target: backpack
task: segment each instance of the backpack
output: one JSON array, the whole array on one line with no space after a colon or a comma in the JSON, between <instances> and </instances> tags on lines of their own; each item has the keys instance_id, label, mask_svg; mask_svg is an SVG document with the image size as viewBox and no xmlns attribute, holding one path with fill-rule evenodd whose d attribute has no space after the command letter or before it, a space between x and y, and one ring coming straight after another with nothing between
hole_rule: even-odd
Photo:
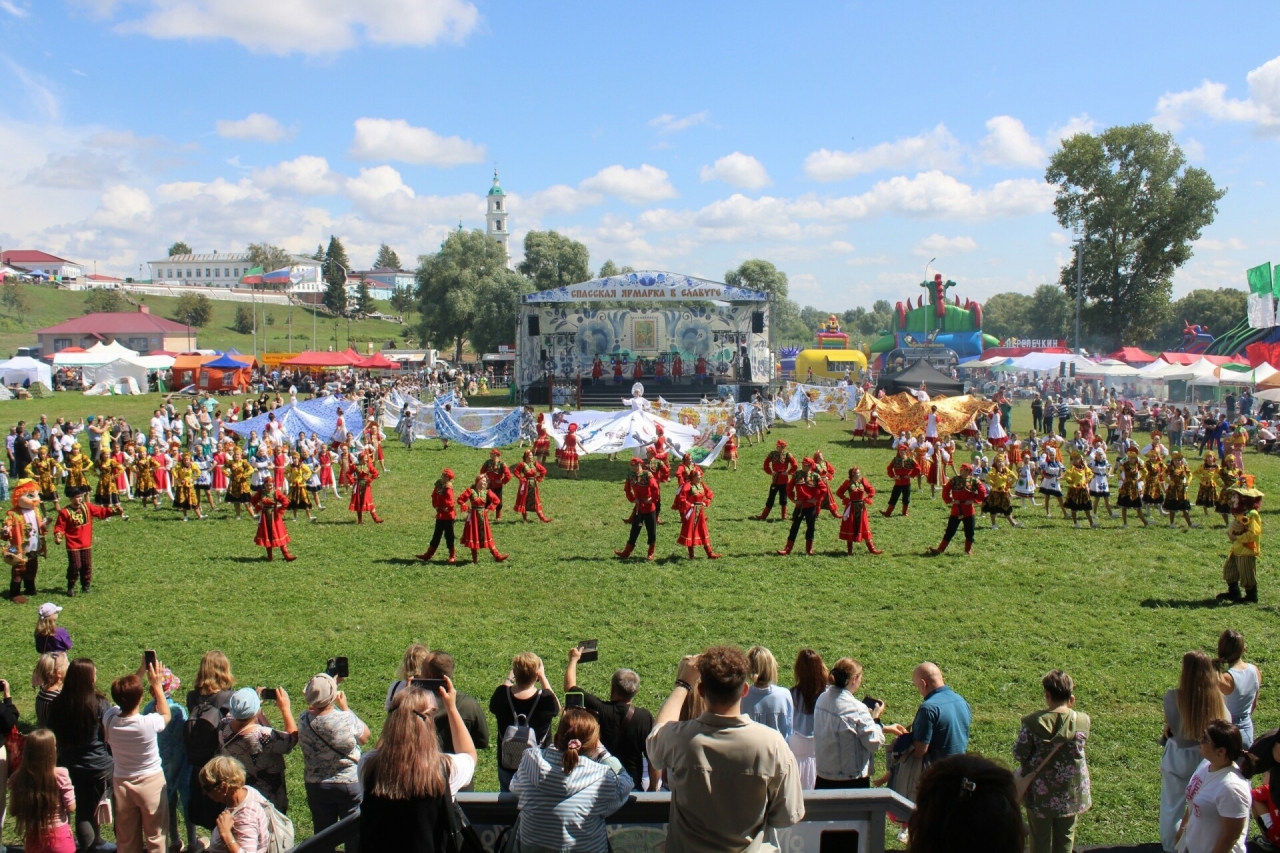
<instances>
[{"instance_id":1,"label":"backpack","mask_svg":"<svg viewBox=\"0 0 1280 853\"><path fill-rule=\"evenodd\" d=\"M504 730L500 744L499 752L500 768L512 772L517 771L525 751L538 746L537 734L528 719L535 713L543 692L540 688L537 692L529 716L516 713L510 688L508 688L507 697L515 722Z\"/></svg>"},{"instance_id":2,"label":"backpack","mask_svg":"<svg viewBox=\"0 0 1280 853\"><path fill-rule=\"evenodd\" d=\"M270 801L263 797L261 802L267 815L269 828L269 842L265 853L283 853L294 847L295 831L291 819L277 809Z\"/></svg>"},{"instance_id":3,"label":"backpack","mask_svg":"<svg viewBox=\"0 0 1280 853\"><path fill-rule=\"evenodd\" d=\"M185 721L183 731L183 740L190 766L200 768L219 753L220 742L218 728L223 716L219 707L219 694L214 694L204 700L193 709L190 717Z\"/></svg>"}]
</instances>

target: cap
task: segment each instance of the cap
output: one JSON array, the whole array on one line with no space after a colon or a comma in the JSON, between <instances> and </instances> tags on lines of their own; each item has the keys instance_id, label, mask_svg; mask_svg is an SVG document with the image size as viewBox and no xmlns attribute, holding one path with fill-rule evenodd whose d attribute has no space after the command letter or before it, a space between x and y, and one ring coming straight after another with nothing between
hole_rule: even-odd
<instances>
[{"instance_id":1,"label":"cap","mask_svg":"<svg viewBox=\"0 0 1280 853\"><path fill-rule=\"evenodd\" d=\"M814 464L814 460L810 457L803 457L802 464L807 467L812 467Z\"/></svg>"},{"instance_id":2,"label":"cap","mask_svg":"<svg viewBox=\"0 0 1280 853\"><path fill-rule=\"evenodd\" d=\"M1262 498L1266 495L1256 488L1249 488L1235 487L1229 490L1246 497L1255 498Z\"/></svg>"},{"instance_id":3,"label":"cap","mask_svg":"<svg viewBox=\"0 0 1280 853\"><path fill-rule=\"evenodd\" d=\"M258 694L253 688L245 687L234 692L230 700L230 714L234 719L242 721L252 719L260 711L261 705Z\"/></svg>"},{"instance_id":4,"label":"cap","mask_svg":"<svg viewBox=\"0 0 1280 853\"><path fill-rule=\"evenodd\" d=\"M641 466L644 464L644 460L638 457L633 456L630 460L630 465L635 466Z\"/></svg>"},{"instance_id":5,"label":"cap","mask_svg":"<svg viewBox=\"0 0 1280 853\"><path fill-rule=\"evenodd\" d=\"M962 475L972 474L973 470L973 465L966 463L961 465L959 470Z\"/></svg>"},{"instance_id":6,"label":"cap","mask_svg":"<svg viewBox=\"0 0 1280 853\"><path fill-rule=\"evenodd\" d=\"M334 678L326 673L319 673L310 678L304 690L304 697L309 706L316 707L323 707L333 704L337 694L337 684Z\"/></svg>"},{"instance_id":7,"label":"cap","mask_svg":"<svg viewBox=\"0 0 1280 853\"><path fill-rule=\"evenodd\" d=\"M38 612L38 616L41 618L46 618L55 615L63 610L63 607L57 605L51 602L46 602L39 607Z\"/></svg>"},{"instance_id":8,"label":"cap","mask_svg":"<svg viewBox=\"0 0 1280 853\"><path fill-rule=\"evenodd\" d=\"M446 468L442 470L442 477L446 479L452 479L455 477L455 473L450 468Z\"/></svg>"},{"instance_id":9,"label":"cap","mask_svg":"<svg viewBox=\"0 0 1280 853\"><path fill-rule=\"evenodd\" d=\"M781 449L787 447L787 441L780 439L776 443L776 448Z\"/></svg>"}]
</instances>

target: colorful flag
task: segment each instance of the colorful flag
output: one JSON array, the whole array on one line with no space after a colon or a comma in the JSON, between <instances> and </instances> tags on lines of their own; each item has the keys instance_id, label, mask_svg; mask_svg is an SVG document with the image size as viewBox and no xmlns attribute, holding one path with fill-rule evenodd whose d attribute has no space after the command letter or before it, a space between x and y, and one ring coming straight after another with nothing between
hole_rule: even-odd
<instances>
[{"instance_id":1,"label":"colorful flag","mask_svg":"<svg viewBox=\"0 0 1280 853\"><path fill-rule=\"evenodd\" d=\"M1250 291L1255 294L1270 294L1273 290L1272 266L1269 262L1247 270L1247 277Z\"/></svg>"}]
</instances>

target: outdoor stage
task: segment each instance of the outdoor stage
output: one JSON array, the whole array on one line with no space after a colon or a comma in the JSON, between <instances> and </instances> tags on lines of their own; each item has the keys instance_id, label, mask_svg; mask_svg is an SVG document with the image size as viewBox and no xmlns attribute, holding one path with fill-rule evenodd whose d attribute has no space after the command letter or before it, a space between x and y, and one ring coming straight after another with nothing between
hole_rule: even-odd
<instances>
[{"instance_id":1,"label":"outdoor stage","mask_svg":"<svg viewBox=\"0 0 1280 853\"><path fill-rule=\"evenodd\" d=\"M627 395L634 381L644 382L654 396L718 396L728 390L739 400L740 386L764 386L773 378L773 357L768 344L770 311L769 294L675 273L641 271L529 294L522 298L517 333L515 377L527 403L547 404L552 376L557 393L570 388L575 396L581 379L585 397L588 391ZM601 361L602 379L592 384L592 374L597 359ZM615 365L621 366L621 377L615 380Z\"/></svg>"}]
</instances>

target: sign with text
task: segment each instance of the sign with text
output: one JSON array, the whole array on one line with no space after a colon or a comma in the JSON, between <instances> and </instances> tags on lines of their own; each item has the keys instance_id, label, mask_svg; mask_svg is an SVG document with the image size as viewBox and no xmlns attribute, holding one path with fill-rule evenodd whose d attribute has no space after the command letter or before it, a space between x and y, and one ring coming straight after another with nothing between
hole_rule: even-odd
<instances>
[{"instance_id":1,"label":"sign with text","mask_svg":"<svg viewBox=\"0 0 1280 853\"><path fill-rule=\"evenodd\" d=\"M646 302L675 302L709 300L736 302L767 302L770 296L766 293L684 275L663 272L646 271L602 278L525 295L522 300L527 304L607 300Z\"/></svg>"}]
</instances>

